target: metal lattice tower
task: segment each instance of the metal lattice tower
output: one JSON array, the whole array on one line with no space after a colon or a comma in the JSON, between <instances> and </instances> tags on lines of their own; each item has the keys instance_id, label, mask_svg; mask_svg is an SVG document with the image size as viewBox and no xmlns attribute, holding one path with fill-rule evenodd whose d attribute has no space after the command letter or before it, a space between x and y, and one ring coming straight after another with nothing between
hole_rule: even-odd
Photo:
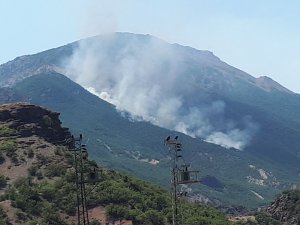
<instances>
[{"instance_id":1,"label":"metal lattice tower","mask_svg":"<svg viewBox=\"0 0 300 225\"><path fill-rule=\"evenodd\" d=\"M83 168L84 164L83 155L82 135L81 134L78 138L74 138L72 135L71 142L71 146L70 151L72 151L74 155L75 179L76 187L77 209L77 215L78 225L89 225L89 220L87 207L86 200L86 191L84 179L84 173Z\"/></svg>"},{"instance_id":2,"label":"metal lattice tower","mask_svg":"<svg viewBox=\"0 0 300 225\"><path fill-rule=\"evenodd\" d=\"M69 142L69 150L73 152L74 157L75 177L76 188L77 208L77 217L78 225L90 225L87 204L87 197L89 193L95 188L98 181L98 171L96 167L91 168L87 168L88 164L86 163L88 158L88 154L87 149L85 144L82 144L82 134L77 139L72 136ZM86 187L86 183L90 183L96 185L87 194Z\"/></svg>"},{"instance_id":3,"label":"metal lattice tower","mask_svg":"<svg viewBox=\"0 0 300 225\"><path fill-rule=\"evenodd\" d=\"M197 176L199 172L200 171L189 171L189 165L185 164L182 159L182 145L178 140L178 136L176 136L173 140L169 135L164 141L165 146L167 146L170 154L172 163L171 164L172 179L171 183L172 203L172 225L181 225L183 224L182 217L179 213L179 205L178 205L180 198L180 194L178 191L178 186L182 184L186 184L195 183L199 182Z\"/></svg>"}]
</instances>

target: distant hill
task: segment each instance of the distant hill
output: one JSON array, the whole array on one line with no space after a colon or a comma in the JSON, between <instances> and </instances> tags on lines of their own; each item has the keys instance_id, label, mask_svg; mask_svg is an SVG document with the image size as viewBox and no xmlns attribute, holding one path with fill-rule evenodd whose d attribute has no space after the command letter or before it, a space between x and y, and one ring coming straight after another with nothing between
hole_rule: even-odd
<instances>
[{"instance_id":1,"label":"distant hill","mask_svg":"<svg viewBox=\"0 0 300 225\"><path fill-rule=\"evenodd\" d=\"M299 144L300 100L299 96L267 77L256 78L223 62L209 51L202 51L176 44L172 45L148 35L139 35L124 33L117 33L111 36L99 36L87 39L33 55L19 57L7 63L0 65L0 98L2 102L10 102L21 99L48 107L61 113L63 123L76 133L85 133L94 159L109 167L130 173L167 187L169 182L169 164L167 152L163 145L163 139L170 134L179 135L184 146L185 160L191 163L192 168L200 170L203 178L207 178L204 185L192 186L200 195L190 197L201 199L207 198L214 203L241 204L249 207L266 204L280 191L299 186ZM116 106L108 103L93 95L63 75L67 76L87 88L91 88ZM185 135L174 131L180 131L190 135ZM89 74L89 79L82 79Z\"/></svg>"}]
</instances>

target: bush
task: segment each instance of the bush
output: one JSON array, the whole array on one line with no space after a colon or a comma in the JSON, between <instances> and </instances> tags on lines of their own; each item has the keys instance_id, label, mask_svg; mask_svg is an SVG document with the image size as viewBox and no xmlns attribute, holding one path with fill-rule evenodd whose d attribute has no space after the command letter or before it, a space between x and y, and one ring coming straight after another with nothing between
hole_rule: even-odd
<instances>
[{"instance_id":1,"label":"bush","mask_svg":"<svg viewBox=\"0 0 300 225\"><path fill-rule=\"evenodd\" d=\"M0 125L0 136L8 136L14 134L16 134L16 130L13 129L8 127L7 125Z\"/></svg>"},{"instance_id":2,"label":"bush","mask_svg":"<svg viewBox=\"0 0 300 225\"><path fill-rule=\"evenodd\" d=\"M43 165L48 163L48 161L47 157L41 154L37 154L36 157L38 160L40 165Z\"/></svg>"},{"instance_id":3,"label":"bush","mask_svg":"<svg viewBox=\"0 0 300 225\"><path fill-rule=\"evenodd\" d=\"M42 223L54 225L67 225L67 223L62 220L59 215L57 211L59 211L53 205L49 204L45 204L42 214Z\"/></svg>"},{"instance_id":4,"label":"bush","mask_svg":"<svg viewBox=\"0 0 300 225\"><path fill-rule=\"evenodd\" d=\"M29 149L28 152L28 158L33 158L34 156L34 151L31 149Z\"/></svg>"},{"instance_id":5,"label":"bush","mask_svg":"<svg viewBox=\"0 0 300 225\"><path fill-rule=\"evenodd\" d=\"M155 210L149 210L145 212L146 221L150 224L157 225L162 225L166 224L164 222L164 216L159 212Z\"/></svg>"},{"instance_id":6,"label":"bush","mask_svg":"<svg viewBox=\"0 0 300 225\"><path fill-rule=\"evenodd\" d=\"M8 216L6 214L2 207L1 206L0 209L0 218L4 218Z\"/></svg>"},{"instance_id":7,"label":"bush","mask_svg":"<svg viewBox=\"0 0 300 225\"><path fill-rule=\"evenodd\" d=\"M90 225L101 225L101 223L95 220L92 220L90 223Z\"/></svg>"},{"instance_id":8,"label":"bush","mask_svg":"<svg viewBox=\"0 0 300 225\"><path fill-rule=\"evenodd\" d=\"M11 158L11 161L15 164L19 163L19 160L16 154L12 154L10 158Z\"/></svg>"},{"instance_id":9,"label":"bush","mask_svg":"<svg viewBox=\"0 0 300 225\"><path fill-rule=\"evenodd\" d=\"M0 154L0 164L4 163L5 161L5 159L1 151Z\"/></svg>"},{"instance_id":10,"label":"bush","mask_svg":"<svg viewBox=\"0 0 300 225\"><path fill-rule=\"evenodd\" d=\"M38 169L38 167L36 166L30 166L32 167L28 168L29 175L32 176L36 176Z\"/></svg>"},{"instance_id":11,"label":"bush","mask_svg":"<svg viewBox=\"0 0 300 225\"><path fill-rule=\"evenodd\" d=\"M27 218L26 214L19 210L16 212L17 219L21 221L26 221L27 219Z\"/></svg>"},{"instance_id":12,"label":"bush","mask_svg":"<svg viewBox=\"0 0 300 225\"><path fill-rule=\"evenodd\" d=\"M6 152L7 156L12 156L13 154L16 150L17 145L15 140L11 139L12 140L4 140L0 141L0 151L2 151Z\"/></svg>"},{"instance_id":13,"label":"bush","mask_svg":"<svg viewBox=\"0 0 300 225\"><path fill-rule=\"evenodd\" d=\"M8 225L9 223L7 221L7 216L4 210L0 207L0 225Z\"/></svg>"},{"instance_id":14,"label":"bush","mask_svg":"<svg viewBox=\"0 0 300 225\"><path fill-rule=\"evenodd\" d=\"M0 176L0 189L5 188L7 184L7 180L5 176L1 175Z\"/></svg>"},{"instance_id":15,"label":"bush","mask_svg":"<svg viewBox=\"0 0 300 225\"><path fill-rule=\"evenodd\" d=\"M49 165L46 169L45 176L50 177L58 177L63 176L66 172L66 168L64 166L57 164L53 164Z\"/></svg>"},{"instance_id":16,"label":"bush","mask_svg":"<svg viewBox=\"0 0 300 225\"><path fill-rule=\"evenodd\" d=\"M274 219L270 216L264 213L260 213L256 215L256 219L259 225L279 225L282 224L278 221Z\"/></svg>"},{"instance_id":17,"label":"bush","mask_svg":"<svg viewBox=\"0 0 300 225\"><path fill-rule=\"evenodd\" d=\"M37 179L40 180L44 178L44 177L41 171L37 171L36 174Z\"/></svg>"}]
</instances>

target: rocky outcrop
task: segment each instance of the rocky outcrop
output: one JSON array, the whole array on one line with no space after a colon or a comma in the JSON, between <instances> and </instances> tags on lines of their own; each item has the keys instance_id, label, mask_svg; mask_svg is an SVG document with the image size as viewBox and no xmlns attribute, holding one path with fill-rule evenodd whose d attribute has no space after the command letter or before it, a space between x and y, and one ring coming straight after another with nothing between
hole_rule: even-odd
<instances>
[{"instance_id":1,"label":"rocky outcrop","mask_svg":"<svg viewBox=\"0 0 300 225\"><path fill-rule=\"evenodd\" d=\"M292 94L293 92L283 86L277 82L273 80L269 77L265 76L262 76L255 79L255 81L256 85L261 88L268 92L274 91L278 91Z\"/></svg>"},{"instance_id":2,"label":"rocky outcrop","mask_svg":"<svg viewBox=\"0 0 300 225\"><path fill-rule=\"evenodd\" d=\"M272 217L273 218L287 225L300 225L300 190L290 190L292 191L287 191L280 195L267 209L267 213L271 215Z\"/></svg>"},{"instance_id":3,"label":"rocky outcrop","mask_svg":"<svg viewBox=\"0 0 300 225\"><path fill-rule=\"evenodd\" d=\"M11 128L17 131L18 135L25 137L29 137L35 135L43 138L47 141L52 143L63 144L65 140L71 136L68 128L63 128L59 119L59 113L48 110L44 108L27 103L16 103L12 104L6 104L0 105L0 124L6 124Z\"/></svg>"}]
</instances>

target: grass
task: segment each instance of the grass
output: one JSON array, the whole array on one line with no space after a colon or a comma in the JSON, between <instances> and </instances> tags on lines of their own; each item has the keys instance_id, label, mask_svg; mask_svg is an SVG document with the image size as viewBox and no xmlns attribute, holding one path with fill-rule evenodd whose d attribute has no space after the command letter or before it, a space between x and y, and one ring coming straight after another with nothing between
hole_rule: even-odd
<instances>
[{"instance_id":1,"label":"grass","mask_svg":"<svg viewBox=\"0 0 300 225\"><path fill-rule=\"evenodd\" d=\"M9 136L17 133L16 130L11 128L6 125L0 125L0 136Z\"/></svg>"}]
</instances>

